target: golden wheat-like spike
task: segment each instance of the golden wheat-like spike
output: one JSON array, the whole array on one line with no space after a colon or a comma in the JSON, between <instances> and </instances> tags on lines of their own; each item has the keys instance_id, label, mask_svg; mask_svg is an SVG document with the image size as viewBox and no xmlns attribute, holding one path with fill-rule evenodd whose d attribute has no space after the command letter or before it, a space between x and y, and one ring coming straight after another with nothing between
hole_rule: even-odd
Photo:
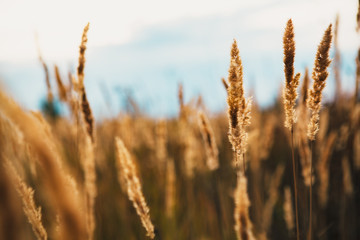
<instances>
[{"instance_id":1,"label":"golden wheat-like spike","mask_svg":"<svg viewBox=\"0 0 360 240\"><path fill-rule=\"evenodd\" d=\"M23 208L24 212L28 219L28 220L32 227L34 233L39 240L47 240L47 233L42 223L41 217L41 207L37 208L34 199L34 190L30 187L28 187L21 177L18 174L14 166L9 160L5 160L4 164L7 171L7 173L10 177L14 185L16 190L21 198L23 204Z\"/></svg>"},{"instance_id":2,"label":"golden wheat-like spike","mask_svg":"<svg viewBox=\"0 0 360 240\"><path fill-rule=\"evenodd\" d=\"M326 30L317 51L313 71L312 75L313 81L314 79L312 89L309 90L308 97L307 105L311 112L311 116L308 128L307 134L309 139L313 141L319 129L318 125L319 119L319 114L321 105L322 95L322 91L324 88L326 83L325 81L328 75L327 67L330 65L331 61L329 58L329 51L331 46L332 36L332 27L331 23Z\"/></svg>"},{"instance_id":3,"label":"golden wheat-like spike","mask_svg":"<svg viewBox=\"0 0 360 240\"><path fill-rule=\"evenodd\" d=\"M296 101L297 96L297 92L296 90L299 84L300 73L297 73L294 78L294 67L295 49L294 30L291 18L289 19L286 26L284 35L283 39L284 57L284 63L285 83L285 87L283 90L283 98L285 110L285 127L292 131L293 126L296 121L295 116L295 109L294 109Z\"/></svg>"},{"instance_id":4,"label":"golden wheat-like spike","mask_svg":"<svg viewBox=\"0 0 360 240\"><path fill-rule=\"evenodd\" d=\"M92 141L95 142L94 124L94 120L89 102L88 101L85 89L84 83L84 79L85 57L85 53L87 41L87 33L89 29L89 22L85 27L83 31L82 39L79 49L80 47L79 56L79 64L77 69L78 81L79 88L78 91L80 95L81 107L85 124L86 124L86 129Z\"/></svg>"},{"instance_id":5,"label":"golden wheat-like spike","mask_svg":"<svg viewBox=\"0 0 360 240\"><path fill-rule=\"evenodd\" d=\"M210 170L214 170L218 168L219 167L218 152L218 148L217 148L213 130L212 129L210 123L208 119L203 112L199 112L198 117L198 121L203 140L205 145L205 149L207 157L207 159L206 163L208 167Z\"/></svg>"},{"instance_id":6,"label":"golden wheat-like spike","mask_svg":"<svg viewBox=\"0 0 360 240\"><path fill-rule=\"evenodd\" d=\"M49 203L52 203L59 211L59 215L63 222L63 226L61 230L62 239L77 240L86 238L85 226L83 224L82 217L73 193L66 185L66 177L59 164L59 157L52 147L51 141L44 131L43 128L37 120L31 115L26 113L16 104L1 91L0 92L0 108L3 114L9 117L19 128L23 133L25 139L36 153L40 164L45 185L49 198Z\"/></svg>"},{"instance_id":7,"label":"golden wheat-like spike","mask_svg":"<svg viewBox=\"0 0 360 240\"><path fill-rule=\"evenodd\" d=\"M89 29L89 22L85 27L83 31L83 33L81 43L79 49L79 57L77 70L78 80L81 86L83 86L84 75L85 61L86 61L85 57L86 45L88 40L87 37L87 33Z\"/></svg>"},{"instance_id":8,"label":"golden wheat-like spike","mask_svg":"<svg viewBox=\"0 0 360 240\"><path fill-rule=\"evenodd\" d=\"M115 138L116 147L117 166L119 174L124 174L127 186L128 197L132 202L135 209L141 220L142 224L147 232L147 236L154 240L154 236L155 238L154 227L150 218L149 210L142 192L141 184L137 175L135 164L131 158L129 153L121 139L118 137Z\"/></svg>"},{"instance_id":9,"label":"golden wheat-like spike","mask_svg":"<svg viewBox=\"0 0 360 240\"><path fill-rule=\"evenodd\" d=\"M95 132L94 134L95 129L94 124L94 120L90 106L89 102L88 101L86 93L84 88L83 87L81 94L81 107L83 115L83 116L86 126L87 133L88 133L93 143L94 141L95 143Z\"/></svg>"},{"instance_id":10,"label":"golden wheat-like spike","mask_svg":"<svg viewBox=\"0 0 360 240\"><path fill-rule=\"evenodd\" d=\"M58 91L59 97L61 101L66 102L67 100L67 92L66 87L65 87L61 78L59 70L57 65L55 65L54 68L55 72L55 76L58 88Z\"/></svg>"},{"instance_id":11,"label":"golden wheat-like spike","mask_svg":"<svg viewBox=\"0 0 360 240\"><path fill-rule=\"evenodd\" d=\"M238 173L237 180L237 186L234 194L235 202L234 219L235 217L235 230L238 240L255 240L252 230L252 225L251 221L249 217L249 213L250 201L248 197L247 186L247 181L246 176L241 173Z\"/></svg>"},{"instance_id":12,"label":"golden wheat-like spike","mask_svg":"<svg viewBox=\"0 0 360 240\"><path fill-rule=\"evenodd\" d=\"M250 125L251 99L246 100L244 95L243 82L243 72L242 63L240 58L236 40L234 39L230 53L231 57L230 63L228 80L229 84L227 101L228 105L229 131L229 140L232 145L233 149L236 154L236 165L239 165L239 162L243 162L244 167L245 169L245 163L243 158L246 151L247 141L248 136L246 131L246 127Z\"/></svg>"},{"instance_id":13,"label":"golden wheat-like spike","mask_svg":"<svg viewBox=\"0 0 360 240\"><path fill-rule=\"evenodd\" d=\"M228 113L230 125L230 131L238 126L238 113L240 110L240 100L241 88L237 72L237 69L243 67L241 66L237 66L236 59L240 58L239 57L239 53L237 45L236 40L234 40L231 50L231 58L229 72L228 80L229 84L228 92L228 96L227 100L229 108Z\"/></svg>"},{"instance_id":14,"label":"golden wheat-like spike","mask_svg":"<svg viewBox=\"0 0 360 240\"><path fill-rule=\"evenodd\" d=\"M285 31L283 38L284 52L284 65L285 79L287 84L289 84L292 82L294 74L294 68L295 48L294 31L293 24L291 19L289 19L286 26Z\"/></svg>"}]
</instances>

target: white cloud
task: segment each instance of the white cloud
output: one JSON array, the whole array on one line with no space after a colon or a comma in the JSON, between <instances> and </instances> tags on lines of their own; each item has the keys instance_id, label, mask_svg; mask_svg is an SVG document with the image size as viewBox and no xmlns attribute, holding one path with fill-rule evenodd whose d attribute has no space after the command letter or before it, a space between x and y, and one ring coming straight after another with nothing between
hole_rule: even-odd
<instances>
[{"instance_id":1,"label":"white cloud","mask_svg":"<svg viewBox=\"0 0 360 240\"><path fill-rule=\"evenodd\" d=\"M0 10L0 60L20 60L37 58L34 39L34 32L38 31L42 52L47 59L76 59L78 47L83 27L89 20L91 27L89 34L89 47L113 44L120 44L133 40L137 33L151 25L162 24L184 20L191 18L197 18L215 15L221 16L233 14L241 10L251 12L250 16L246 19L246 24L254 29L281 31L287 18L294 18L295 26L304 27L315 27L317 31L321 28L321 24L313 25L315 23L326 23L333 20L335 13L339 11L343 20L341 27L343 32L352 32L351 37L340 38L340 43L345 47L351 46L359 39L355 37L354 29L355 25L356 0L350 0L338 1L334 0L304 1L283 1L275 0L271 1L261 0L256 1L234 0L219 1L199 0L184 0L180 1L156 0L115 1L111 0L98 1L92 0L36 0L32 1L22 0L13 0L3 4ZM237 29L235 22L233 28Z\"/></svg>"}]
</instances>

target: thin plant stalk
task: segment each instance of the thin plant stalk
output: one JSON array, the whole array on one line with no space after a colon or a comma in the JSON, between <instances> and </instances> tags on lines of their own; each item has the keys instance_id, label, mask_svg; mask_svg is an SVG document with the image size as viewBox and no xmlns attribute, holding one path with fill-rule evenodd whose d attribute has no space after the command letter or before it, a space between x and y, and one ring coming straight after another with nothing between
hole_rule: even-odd
<instances>
[{"instance_id":1,"label":"thin plant stalk","mask_svg":"<svg viewBox=\"0 0 360 240\"><path fill-rule=\"evenodd\" d=\"M313 141L310 141L310 150L311 154L310 159L310 187L309 191L310 197L310 201L309 218L309 240L313 239L312 238L312 159L313 159L312 155L313 151L312 152L313 146Z\"/></svg>"},{"instance_id":2,"label":"thin plant stalk","mask_svg":"<svg viewBox=\"0 0 360 240\"><path fill-rule=\"evenodd\" d=\"M295 206L296 224L296 228L297 240L300 240L299 233L299 229L298 212L297 194L297 188L296 171L295 163L294 150L294 132L292 127L291 132L291 142L292 160L293 170L294 186L294 190Z\"/></svg>"}]
</instances>

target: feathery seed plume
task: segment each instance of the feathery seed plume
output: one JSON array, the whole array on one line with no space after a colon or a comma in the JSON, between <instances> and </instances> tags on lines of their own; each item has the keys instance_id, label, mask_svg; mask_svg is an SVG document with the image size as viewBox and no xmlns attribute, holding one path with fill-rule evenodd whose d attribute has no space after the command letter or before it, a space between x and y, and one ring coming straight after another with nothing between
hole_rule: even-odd
<instances>
[{"instance_id":1,"label":"feathery seed plume","mask_svg":"<svg viewBox=\"0 0 360 240\"><path fill-rule=\"evenodd\" d=\"M228 81L229 83L227 100L229 108L228 110L229 126L229 140L237 157L236 165L239 165L239 162L244 161L243 156L245 154L246 150L248 135L246 131L246 127L250 125L251 99L245 99L243 85L243 74L242 63L240 58L236 40L234 39L231 50L231 59L230 63ZM245 167L245 163L243 162L243 163Z\"/></svg>"},{"instance_id":2,"label":"feathery seed plume","mask_svg":"<svg viewBox=\"0 0 360 240\"><path fill-rule=\"evenodd\" d=\"M34 190L30 187L28 187L18 174L15 168L11 162L6 158L4 165L10 177L12 182L15 186L15 188L22 200L23 205L23 209L28 220L32 227L34 233L39 240L47 240L47 233L42 223L41 216L41 207L36 207L34 200Z\"/></svg>"},{"instance_id":3,"label":"feathery seed plume","mask_svg":"<svg viewBox=\"0 0 360 240\"><path fill-rule=\"evenodd\" d=\"M147 236L154 240L155 235L154 232L154 227L152 223L150 218L149 209L146 203L145 199L143 195L141 186L136 170L136 166L131 158L129 153L121 139L118 137L115 138L116 144L116 151L118 174L124 174L127 187L127 191L129 199L131 200L136 211L140 218L143 225L147 232Z\"/></svg>"},{"instance_id":4,"label":"feathery seed plume","mask_svg":"<svg viewBox=\"0 0 360 240\"><path fill-rule=\"evenodd\" d=\"M285 127L292 131L293 125L296 121L295 116L295 111L294 107L296 102L297 94L296 90L299 84L300 73L297 73L294 78L294 69L295 47L294 32L293 25L291 19L289 19L286 26L284 35L283 39L284 49L284 61L285 83L285 87L283 90L283 98L285 110Z\"/></svg>"},{"instance_id":5,"label":"feathery seed plume","mask_svg":"<svg viewBox=\"0 0 360 240\"><path fill-rule=\"evenodd\" d=\"M79 55L79 62L77 70L79 88L78 90L80 95L81 107L86 127L88 133L91 138L92 142L95 142L94 129L94 120L90 106L87 97L84 84L84 79L85 57L85 53L87 41L87 33L89 29L89 22L85 27L83 31L82 39L81 43L79 47L80 48Z\"/></svg>"},{"instance_id":6,"label":"feathery seed plume","mask_svg":"<svg viewBox=\"0 0 360 240\"><path fill-rule=\"evenodd\" d=\"M85 239L85 227L81 219L81 214L74 195L66 185L66 175L63 170L59 172L60 166L58 153L53 148L53 144L44 129L44 126L33 116L23 111L20 107L1 91L0 92L0 108L3 114L4 114L16 124L23 133L25 139L37 154L39 163L44 180L46 189L51 202L59 211L60 218L62 219L63 225L61 228L61 235L63 239Z\"/></svg>"},{"instance_id":7,"label":"feathery seed plume","mask_svg":"<svg viewBox=\"0 0 360 240\"><path fill-rule=\"evenodd\" d=\"M328 75L327 67L330 65L331 61L329 58L329 52L331 44L332 38L332 27L331 23L326 30L317 51L313 70L312 77L314 81L313 84L312 89L309 90L308 95L307 105L311 112L311 116L310 121L308 127L308 138L311 140L315 140L315 136L319 130L318 123L319 125L319 114L321 105L322 95L322 91L324 88L326 83L325 81Z\"/></svg>"}]
</instances>

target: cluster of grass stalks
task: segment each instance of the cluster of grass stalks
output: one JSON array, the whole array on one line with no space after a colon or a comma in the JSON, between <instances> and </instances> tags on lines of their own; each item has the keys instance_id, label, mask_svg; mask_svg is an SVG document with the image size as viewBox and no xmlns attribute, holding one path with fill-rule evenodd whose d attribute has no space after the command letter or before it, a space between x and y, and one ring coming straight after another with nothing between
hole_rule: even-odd
<instances>
[{"instance_id":1,"label":"cluster of grass stalks","mask_svg":"<svg viewBox=\"0 0 360 240\"><path fill-rule=\"evenodd\" d=\"M0 239L179 239L239 239L360 239L359 181L360 177L360 107L358 90L360 78L360 48L356 60L357 68L354 94L346 95L339 90L333 102L322 103L322 92L328 80L330 60L329 55L332 39L332 24L327 28L317 50L311 79L306 68L301 79L300 73L295 74L295 30L290 19L283 35L284 53L284 88L275 105L266 109L260 109L255 99L245 97L243 73L247 67L243 66L236 39L231 46L228 78L222 79L227 95L228 111L215 114L208 111L200 99L184 102L183 88L179 84L179 117L164 119L155 119L142 114L121 113L115 118L95 122L85 89L86 78L84 74L88 24L84 29L80 44L79 63L76 75L69 74L67 85L55 65L55 72L58 94L52 94L48 67L40 54L40 61L45 71L49 106L57 98L72 112L70 117L54 115L50 112L41 113L25 111L0 89ZM340 54L336 54L334 67L339 73ZM335 24L335 40L339 24Z\"/></svg>"}]
</instances>

